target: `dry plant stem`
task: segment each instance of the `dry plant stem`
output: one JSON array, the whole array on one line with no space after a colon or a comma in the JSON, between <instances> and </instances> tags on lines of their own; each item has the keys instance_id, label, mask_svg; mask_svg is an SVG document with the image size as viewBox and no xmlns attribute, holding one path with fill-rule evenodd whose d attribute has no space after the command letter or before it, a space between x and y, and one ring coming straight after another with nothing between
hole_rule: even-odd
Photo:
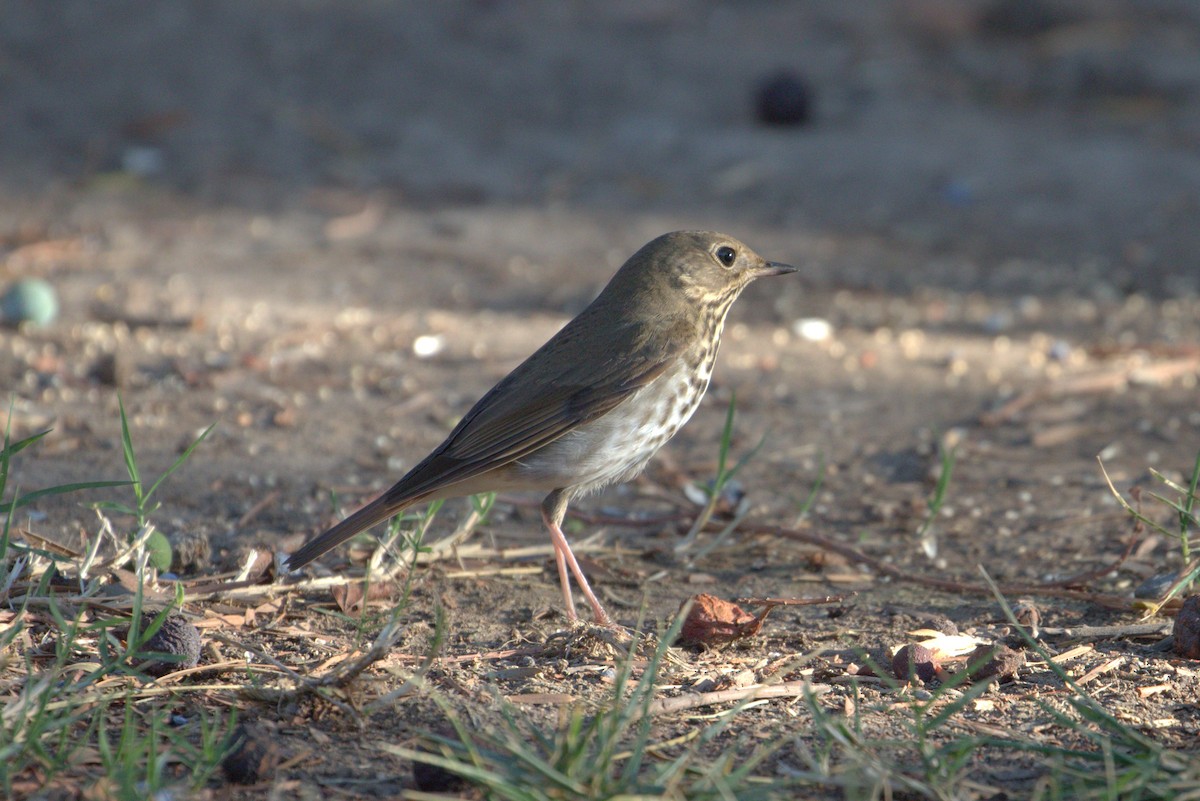
<instances>
[{"instance_id":1,"label":"dry plant stem","mask_svg":"<svg viewBox=\"0 0 1200 801\"><path fill-rule=\"evenodd\" d=\"M1053 637L1066 637L1074 641L1085 640L1097 640L1166 635L1170 633L1173 623L1166 621L1154 623L1144 623L1125 625L1065 627L1041 627L1042 636Z\"/></svg>"},{"instance_id":2,"label":"dry plant stem","mask_svg":"<svg viewBox=\"0 0 1200 801\"><path fill-rule=\"evenodd\" d=\"M802 696L807 693L820 694L828 688L814 687L807 679L776 684L757 685L749 687L723 690L659 699L652 702L646 707L645 714L651 716L673 713L721 703L784 697L790 698Z\"/></svg>"},{"instance_id":3,"label":"dry plant stem","mask_svg":"<svg viewBox=\"0 0 1200 801\"><path fill-rule=\"evenodd\" d=\"M474 506L470 512L454 532L431 544L429 553L421 555L433 558L444 558L444 554L448 551L455 554L455 558L459 558L457 554L458 545L472 534L484 518Z\"/></svg>"},{"instance_id":4,"label":"dry plant stem","mask_svg":"<svg viewBox=\"0 0 1200 801\"><path fill-rule=\"evenodd\" d=\"M386 658L401 633L401 625L396 621L391 621L379 634L369 649L353 659L346 660L321 676L303 676L270 655L238 641L215 632L210 635L233 648L245 649L284 672L297 686L292 690L256 690L252 693L257 698L277 701L294 699L305 693L317 694L336 705L346 713L358 717L358 711L320 691L330 689L341 689L355 680L368 668ZM437 660L435 649L424 657L422 663L403 685L372 704L371 708L382 702L389 702L400 696L410 694L420 687L427 672Z\"/></svg>"},{"instance_id":5,"label":"dry plant stem","mask_svg":"<svg viewBox=\"0 0 1200 801\"><path fill-rule=\"evenodd\" d=\"M274 490L269 493L250 508L237 522L236 527L239 529L245 528L251 522L263 511L277 502L281 495L280 491Z\"/></svg>"},{"instance_id":6,"label":"dry plant stem","mask_svg":"<svg viewBox=\"0 0 1200 801\"><path fill-rule=\"evenodd\" d=\"M848 598L857 594L853 592L849 595L833 595L821 597L805 598L735 598L734 603L761 606L797 606L820 605L844 602Z\"/></svg>"},{"instance_id":7,"label":"dry plant stem","mask_svg":"<svg viewBox=\"0 0 1200 801\"><path fill-rule=\"evenodd\" d=\"M1082 685L1089 683L1099 676L1110 672L1117 669L1126 662L1126 657L1122 656L1117 656L1089 670L1075 681L1077 684Z\"/></svg>"},{"instance_id":8,"label":"dry plant stem","mask_svg":"<svg viewBox=\"0 0 1200 801\"><path fill-rule=\"evenodd\" d=\"M530 647L507 649L496 651L476 652L459 655L438 657L436 661L439 664L453 664L478 661L508 659L521 656L542 656L546 650L545 646L539 645ZM401 662L422 662L427 659L428 655L398 654L392 654L388 659Z\"/></svg>"},{"instance_id":9,"label":"dry plant stem","mask_svg":"<svg viewBox=\"0 0 1200 801\"><path fill-rule=\"evenodd\" d=\"M41 536L23 527L14 526L11 531L14 541L23 540L31 546L71 559L80 559L84 554L55 541Z\"/></svg>"},{"instance_id":10,"label":"dry plant stem","mask_svg":"<svg viewBox=\"0 0 1200 801\"><path fill-rule=\"evenodd\" d=\"M97 567L104 569L123 564L130 559L137 550L143 547L155 530L154 524L146 523L127 545L120 549L112 556L97 563ZM104 518L104 530L112 535L112 529L106 518Z\"/></svg>"}]
</instances>

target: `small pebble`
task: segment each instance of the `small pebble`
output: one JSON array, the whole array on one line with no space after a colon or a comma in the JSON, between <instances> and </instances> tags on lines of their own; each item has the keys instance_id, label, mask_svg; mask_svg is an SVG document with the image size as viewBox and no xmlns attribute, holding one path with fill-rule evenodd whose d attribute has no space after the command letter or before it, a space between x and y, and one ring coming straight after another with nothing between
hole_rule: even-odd
<instances>
[{"instance_id":1,"label":"small pebble","mask_svg":"<svg viewBox=\"0 0 1200 801\"><path fill-rule=\"evenodd\" d=\"M892 658L892 670L896 678L907 682L915 678L926 684L935 677L940 666L936 656L931 649L923 645L917 644L908 644L899 649Z\"/></svg>"},{"instance_id":2,"label":"small pebble","mask_svg":"<svg viewBox=\"0 0 1200 801\"><path fill-rule=\"evenodd\" d=\"M1047 354L1051 360L1061 362L1067 361L1071 356L1073 349L1069 343L1063 340L1057 340L1053 342L1048 350Z\"/></svg>"},{"instance_id":3,"label":"small pebble","mask_svg":"<svg viewBox=\"0 0 1200 801\"><path fill-rule=\"evenodd\" d=\"M59 301L54 287L45 281L38 279L23 279L12 285L0 298L0 318L11 326L26 322L41 326L48 325L57 318L59 311Z\"/></svg>"},{"instance_id":4,"label":"small pebble","mask_svg":"<svg viewBox=\"0 0 1200 801\"><path fill-rule=\"evenodd\" d=\"M169 540L173 550L174 558L174 566L184 573L190 572L195 573L212 566L213 552L208 534L201 532L184 531L171 534Z\"/></svg>"},{"instance_id":5,"label":"small pebble","mask_svg":"<svg viewBox=\"0 0 1200 801\"><path fill-rule=\"evenodd\" d=\"M822 342L831 339L833 332L833 326L829 321L821 318L802 318L793 322L793 332L803 340L811 342Z\"/></svg>"},{"instance_id":6,"label":"small pebble","mask_svg":"<svg viewBox=\"0 0 1200 801\"><path fill-rule=\"evenodd\" d=\"M419 335L413 342L412 348L414 355L422 359L431 357L436 355L444 349L445 343L445 339L440 335Z\"/></svg>"},{"instance_id":7,"label":"small pebble","mask_svg":"<svg viewBox=\"0 0 1200 801\"><path fill-rule=\"evenodd\" d=\"M1013 681L1017 676L1018 671L1025 663L1025 654L1002 644L980 645L967 656L968 675L972 682L979 682L995 678L1001 682Z\"/></svg>"},{"instance_id":8,"label":"small pebble","mask_svg":"<svg viewBox=\"0 0 1200 801\"><path fill-rule=\"evenodd\" d=\"M1157 574L1144 580L1134 589L1134 598L1156 600L1164 597L1169 589L1180 579L1177 571Z\"/></svg>"}]
</instances>

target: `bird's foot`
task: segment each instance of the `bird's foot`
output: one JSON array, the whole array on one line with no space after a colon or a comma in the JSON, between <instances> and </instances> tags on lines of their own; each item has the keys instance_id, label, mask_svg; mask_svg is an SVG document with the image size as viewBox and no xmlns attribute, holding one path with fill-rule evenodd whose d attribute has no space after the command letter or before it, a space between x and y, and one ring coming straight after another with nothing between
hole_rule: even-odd
<instances>
[{"instance_id":1,"label":"bird's foot","mask_svg":"<svg viewBox=\"0 0 1200 801\"><path fill-rule=\"evenodd\" d=\"M600 659L626 656L638 638L636 631L621 626L609 620L605 623L591 622L575 618L569 621L570 628L552 634L547 637L547 647L552 645L557 649L561 649L561 654L564 658L583 657L590 659Z\"/></svg>"}]
</instances>

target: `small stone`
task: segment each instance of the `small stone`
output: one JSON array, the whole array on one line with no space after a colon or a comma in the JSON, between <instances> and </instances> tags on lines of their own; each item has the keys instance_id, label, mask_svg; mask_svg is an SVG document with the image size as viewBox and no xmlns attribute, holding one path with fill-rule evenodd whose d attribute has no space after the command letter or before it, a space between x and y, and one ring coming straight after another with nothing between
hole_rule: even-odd
<instances>
[{"instance_id":1,"label":"small stone","mask_svg":"<svg viewBox=\"0 0 1200 801\"><path fill-rule=\"evenodd\" d=\"M151 676L161 677L175 671L194 667L198 664L201 650L201 637L198 629L182 615L175 614L168 617L159 629L143 646L143 651L183 657L182 659L169 661L151 658L142 663L139 668Z\"/></svg>"},{"instance_id":2,"label":"small stone","mask_svg":"<svg viewBox=\"0 0 1200 801\"><path fill-rule=\"evenodd\" d=\"M1179 580L1179 573L1174 571L1154 575L1141 582L1134 590L1134 597L1140 599L1156 600L1165 597L1170 588Z\"/></svg>"},{"instance_id":3,"label":"small stone","mask_svg":"<svg viewBox=\"0 0 1200 801\"><path fill-rule=\"evenodd\" d=\"M765 124L775 126L802 126L811 122L813 110L812 92L807 83L797 75L789 71L781 71L761 81L756 94L756 115L758 120Z\"/></svg>"},{"instance_id":4,"label":"small stone","mask_svg":"<svg viewBox=\"0 0 1200 801\"><path fill-rule=\"evenodd\" d=\"M412 349L414 354L417 358L424 359L430 358L441 352L445 347L445 338L441 335L426 335L417 336L413 342Z\"/></svg>"},{"instance_id":5,"label":"small stone","mask_svg":"<svg viewBox=\"0 0 1200 801\"><path fill-rule=\"evenodd\" d=\"M940 632L941 634L954 636L959 634L959 630L955 622L942 615L936 615L922 621L918 628Z\"/></svg>"},{"instance_id":6,"label":"small stone","mask_svg":"<svg viewBox=\"0 0 1200 801\"><path fill-rule=\"evenodd\" d=\"M809 342L821 342L830 340L833 335L833 327L830 321L823 318L800 318L793 323L792 329L795 334L802 339Z\"/></svg>"},{"instance_id":7,"label":"small stone","mask_svg":"<svg viewBox=\"0 0 1200 801\"><path fill-rule=\"evenodd\" d=\"M967 656L967 665L968 675L973 683L993 679L1003 682L1013 681L1017 676L1018 671L1025 663L1025 654L1002 644L980 645Z\"/></svg>"},{"instance_id":8,"label":"small stone","mask_svg":"<svg viewBox=\"0 0 1200 801\"><path fill-rule=\"evenodd\" d=\"M57 318L59 311L59 303L56 291L52 285L40 279L23 279L12 285L0 298L0 317L5 322L12 325L28 322L40 326L48 325Z\"/></svg>"},{"instance_id":9,"label":"small stone","mask_svg":"<svg viewBox=\"0 0 1200 801\"><path fill-rule=\"evenodd\" d=\"M940 666L936 656L928 647L920 644L907 644L899 649L892 657L892 670L896 678L905 681L911 681L915 678L926 684L935 677Z\"/></svg>"}]
</instances>

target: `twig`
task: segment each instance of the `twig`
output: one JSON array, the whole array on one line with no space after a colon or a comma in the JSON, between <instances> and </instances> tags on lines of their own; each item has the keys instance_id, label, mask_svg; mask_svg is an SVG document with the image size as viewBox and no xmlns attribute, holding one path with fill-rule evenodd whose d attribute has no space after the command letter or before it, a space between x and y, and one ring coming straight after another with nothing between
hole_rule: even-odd
<instances>
[{"instance_id":1,"label":"twig","mask_svg":"<svg viewBox=\"0 0 1200 801\"><path fill-rule=\"evenodd\" d=\"M1126 625L1094 626L1062 627L1042 627L1041 632L1044 636L1068 638L1072 640L1090 640L1113 639L1125 637L1138 637L1170 634L1173 625L1169 620L1153 623L1142 623Z\"/></svg>"},{"instance_id":2,"label":"twig","mask_svg":"<svg viewBox=\"0 0 1200 801\"><path fill-rule=\"evenodd\" d=\"M1075 683L1082 685L1090 682L1097 677L1105 673L1111 672L1126 662L1126 656L1117 656L1091 669L1077 679Z\"/></svg>"},{"instance_id":3,"label":"twig","mask_svg":"<svg viewBox=\"0 0 1200 801\"><path fill-rule=\"evenodd\" d=\"M790 606L819 605L844 602L849 595L831 595L822 597L806 598L738 598L734 601L739 604L766 606Z\"/></svg>"},{"instance_id":4,"label":"twig","mask_svg":"<svg viewBox=\"0 0 1200 801\"><path fill-rule=\"evenodd\" d=\"M729 689L660 699L651 702L645 709L645 714L649 716L668 714L711 705L739 701L786 697L799 697L807 693L820 694L828 690L823 687L814 687L807 679L776 684L756 685L744 688Z\"/></svg>"},{"instance_id":5,"label":"twig","mask_svg":"<svg viewBox=\"0 0 1200 801\"><path fill-rule=\"evenodd\" d=\"M244 528L264 510L275 503L280 498L280 491L274 489L256 503L237 521L236 526L239 529Z\"/></svg>"}]
</instances>

